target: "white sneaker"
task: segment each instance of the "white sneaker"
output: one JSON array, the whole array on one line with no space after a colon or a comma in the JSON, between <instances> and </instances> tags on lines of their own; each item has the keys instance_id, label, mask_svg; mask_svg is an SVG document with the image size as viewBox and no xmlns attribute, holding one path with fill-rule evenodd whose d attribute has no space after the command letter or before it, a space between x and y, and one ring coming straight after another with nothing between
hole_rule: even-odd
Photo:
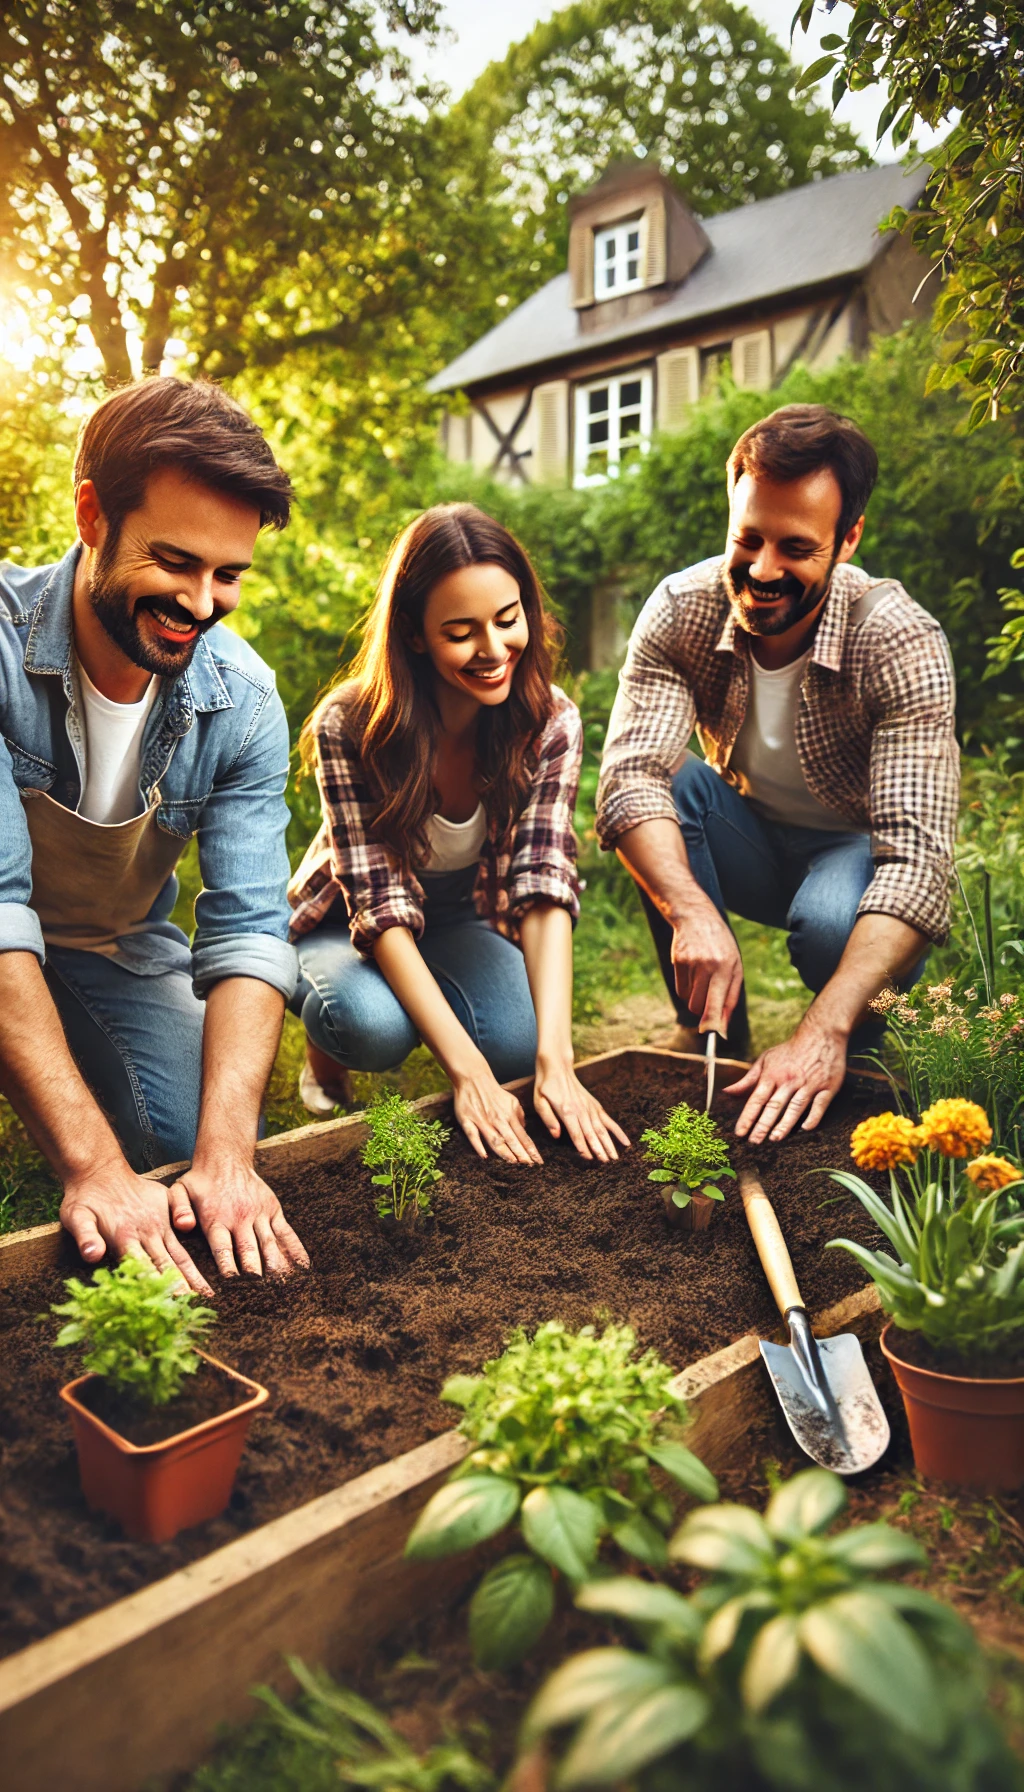
<instances>
[{"instance_id":1,"label":"white sneaker","mask_svg":"<svg viewBox=\"0 0 1024 1792\"><path fill-rule=\"evenodd\" d=\"M329 1118L335 1114L338 1104L322 1087L316 1078L309 1064L305 1062L300 1073L299 1084L299 1097L306 1110L320 1119Z\"/></svg>"}]
</instances>

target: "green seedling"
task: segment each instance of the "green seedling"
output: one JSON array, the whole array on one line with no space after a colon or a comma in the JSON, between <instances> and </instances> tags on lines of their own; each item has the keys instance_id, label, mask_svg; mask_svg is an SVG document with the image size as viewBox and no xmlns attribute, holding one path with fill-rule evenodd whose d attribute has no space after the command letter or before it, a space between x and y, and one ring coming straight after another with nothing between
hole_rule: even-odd
<instances>
[{"instance_id":1,"label":"green seedling","mask_svg":"<svg viewBox=\"0 0 1024 1792\"><path fill-rule=\"evenodd\" d=\"M451 1132L439 1122L425 1120L396 1092L385 1092L377 1097L368 1110L366 1117L370 1135L362 1153L363 1164L379 1173L372 1176L372 1184L381 1190L376 1203L378 1216L397 1222L414 1223L417 1217L431 1213L431 1190L442 1174L436 1162Z\"/></svg>"},{"instance_id":2,"label":"green seedling","mask_svg":"<svg viewBox=\"0 0 1024 1792\"><path fill-rule=\"evenodd\" d=\"M89 1284L73 1276L64 1283L67 1300L51 1307L53 1313L66 1320L55 1341L55 1348L83 1345L82 1369L100 1376L118 1391L154 1407L164 1406L179 1393L185 1379L201 1366L196 1343L217 1320L213 1309L196 1305L199 1296L185 1287L176 1268L158 1271L148 1260L128 1255L114 1269L98 1268Z\"/></svg>"},{"instance_id":3,"label":"green seedling","mask_svg":"<svg viewBox=\"0 0 1024 1792\"><path fill-rule=\"evenodd\" d=\"M674 1518L672 1503L651 1479L655 1466L700 1500L717 1498L715 1477L680 1441L686 1410L671 1386L673 1371L650 1350L637 1357L635 1336L630 1327L609 1325L600 1336L591 1325L574 1334L553 1320L529 1337L520 1330L513 1334L504 1355L486 1364L481 1376L455 1376L445 1384L441 1397L464 1408L460 1428L474 1449L425 1508L408 1541L405 1554L420 1561L456 1555L515 1525L524 1549L501 1560L481 1580L470 1606L470 1633L475 1661L484 1668L504 1669L521 1660L547 1626L555 1607L555 1570L575 1585L591 1575L605 1538L649 1567L666 1563L666 1537Z\"/></svg>"},{"instance_id":4,"label":"green seedling","mask_svg":"<svg viewBox=\"0 0 1024 1792\"><path fill-rule=\"evenodd\" d=\"M735 1178L735 1173L728 1163L728 1147L712 1117L682 1102L668 1111L663 1130L648 1128L641 1135L645 1159L658 1166L649 1173L649 1181L675 1185L670 1199L675 1207L685 1210L696 1192L715 1201L724 1201L724 1193L717 1185L723 1177Z\"/></svg>"}]
</instances>

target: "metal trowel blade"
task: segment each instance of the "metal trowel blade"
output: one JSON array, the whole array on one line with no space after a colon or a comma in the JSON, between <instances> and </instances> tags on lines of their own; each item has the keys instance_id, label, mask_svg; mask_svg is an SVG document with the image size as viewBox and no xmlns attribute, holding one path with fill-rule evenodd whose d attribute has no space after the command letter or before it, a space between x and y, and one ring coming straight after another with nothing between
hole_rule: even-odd
<instances>
[{"instance_id":1,"label":"metal trowel blade","mask_svg":"<svg viewBox=\"0 0 1024 1792\"><path fill-rule=\"evenodd\" d=\"M821 1371L817 1387L793 1347L760 1340L760 1349L793 1436L802 1450L817 1464L845 1476L860 1473L876 1464L890 1441L890 1427L867 1366L860 1341L851 1333L820 1340L809 1340Z\"/></svg>"}]
</instances>

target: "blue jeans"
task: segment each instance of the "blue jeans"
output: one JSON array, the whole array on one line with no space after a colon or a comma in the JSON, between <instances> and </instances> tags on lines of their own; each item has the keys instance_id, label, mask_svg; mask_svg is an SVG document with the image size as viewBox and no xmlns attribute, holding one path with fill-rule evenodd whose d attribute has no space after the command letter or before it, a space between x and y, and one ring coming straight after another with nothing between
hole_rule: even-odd
<instances>
[{"instance_id":1,"label":"blue jeans","mask_svg":"<svg viewBox=\"0 0 1024 1792\"><path fill-rule=\"evenodd\" d=\"M875 872L868 833L821 830L779 824L763 819L748 800L690 751L673 780L673 797L693 876L724 919L728 910L754 923L787 930L791 961L806 987L818 993L835 973L856 920L859 904ZM671 953L672 930L641 891L667 986L682 1025L695 1026L697 1021L676 995ZM850 1041L850 1052L870 1050L881 1040L882 1023L869 1022L857 1030ZM747 1023L744 993L730 1024L730 1041L738 1046L746 1041Z\"/></svg>"},{"instance_id":2,"label":"blue jeans","mask_svg":"<svg viewBox=\"0 0 1024 1792\"><path fill-rule=\"evenodd\" d=\"M193 1156L201 1093L204 1004L193 992L192 954L185 935L165 922L159 929L159 949L148 965L141 947L146 935L131 936L136 966L130 969L95 952L48 947L44 975L59 1014L70 1049L84 1077L110 1120L130 1164L140 1171Z\"/></svg>"},{"instance_id":3,"label":"blue jeans","mask_svg":"<svg viewBox=\"0 0 1024 1792\"><path fill-rule=\"evenodd\" d=\"M477 916L470 897L477 869L474 865L468 871L421 876L426 896L424 933L419 943L422 956L459 1021L480 1049L498 1081L507 1081L533 1073L537 1046L536 1022L523 956L518 948ZM310 1041L346 1069L379 1073L396 1067L420 1041L415 1027L375 963L362 957L351 944L347 924L332 919L298 941L300 980L291 1008L300 1015Z\"/></svg>"}]
</instances>

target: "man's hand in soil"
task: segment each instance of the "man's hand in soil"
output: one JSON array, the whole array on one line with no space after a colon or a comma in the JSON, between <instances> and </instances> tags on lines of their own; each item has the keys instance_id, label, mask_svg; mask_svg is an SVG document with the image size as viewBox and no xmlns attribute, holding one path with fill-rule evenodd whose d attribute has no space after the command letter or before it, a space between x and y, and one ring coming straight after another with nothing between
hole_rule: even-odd
<instances>
[{"instance_id":1,"label":"man's hand in soil","mask_svg":"<svg viewBox=\"0 0 1024 1792\"><path fill-rule=\"evenodd\" d=\"M174 1225L183 1232L193 1229L198 1219L221 1276L237 1276L240 1270L251 1275L286 1274L297 1267L308 1268L310 1258L285 1217L277 1196L249 1164L234 1157L211 1162L195 1161L168 1190Z\"/></svg>"},{"instance_id":2,"label":"man's hand in soil","mask_svg":"<svg viewBox=\"0 0 1024 1792\"><path fill-rule=\"evenodd\" d=\"M161 1183L136 1174L118 1151L109 1161L66 1179L60 1221L73 1237L86 1264L95 1265L108 1255L114 1261L127 1254L147 1256L160 1271L175 1266L191 1288L207 1296L212 1290L173 1231L168 1189Z\"/></svg>"},{"instance_id":3,"label":"man's hand in soil","mask_svg":"<svg viewBox=\"0 0 1024 1792\"><path fill-rule=\"evenodd\" d=\"M763 1053L741 1079L722 1092L732 1096L749 1096L734 1129L739 1137L749 1136L752 1145L784 1139L804 1115L803 1130L816 1127L845 1078L847 1035L820 1027L808 1013L790 1040Z\"/></svg>"}]
</instances>

